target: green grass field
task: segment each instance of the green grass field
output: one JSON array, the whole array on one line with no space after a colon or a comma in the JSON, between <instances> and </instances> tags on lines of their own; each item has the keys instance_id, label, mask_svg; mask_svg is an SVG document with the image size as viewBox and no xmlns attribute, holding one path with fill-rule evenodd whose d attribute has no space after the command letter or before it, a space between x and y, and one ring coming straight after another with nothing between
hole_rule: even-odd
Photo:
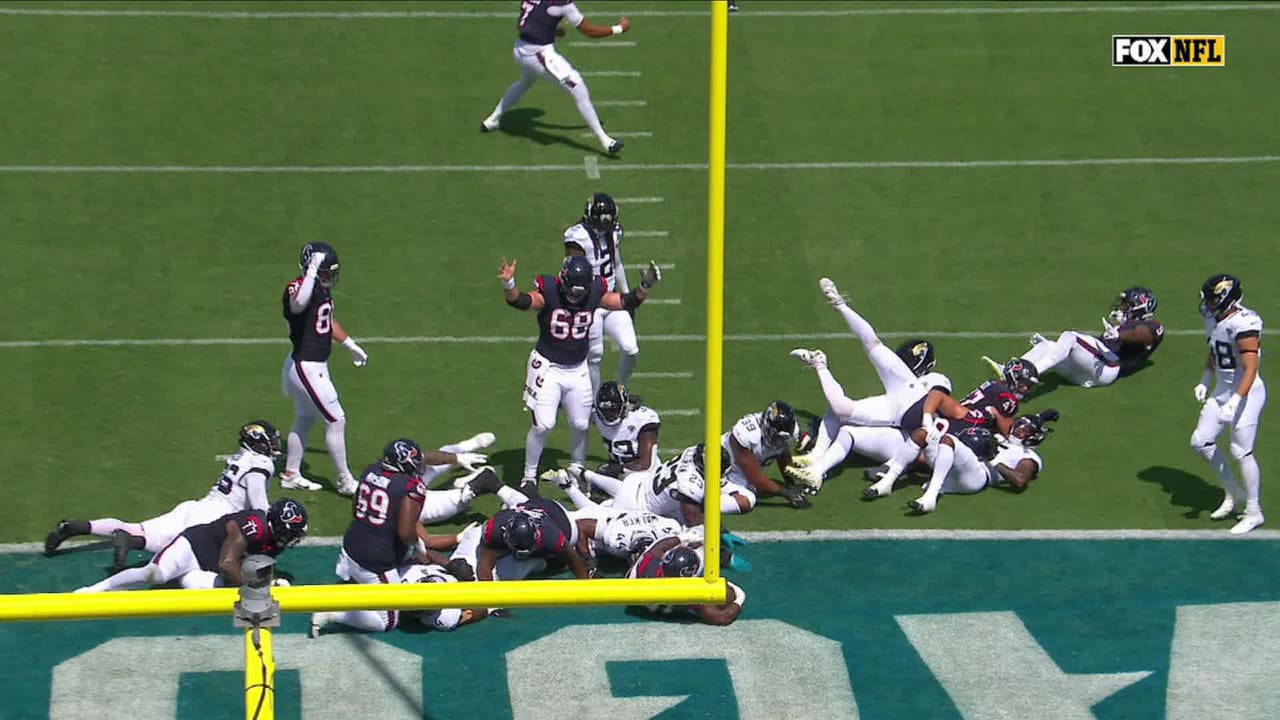
<instances>
[{"instance_id":1,"label":"green grass field","mask_svg":"<svg viewBox=\"0 0 1280 720\"><path fill-rule=\"evenodd\" d=\"M369 366L355 370L339 348L330 364L347 413L350 465L360 468L398 434L437 446L488 429L499 436L490 458L515 482L528 421L518 399L535 319L505 307L495 275L500 257L518 257L521 286L559 266L561 233L596 189L620 199L627 263L672 263L654 297L638 314L642 360L630 387L664 416L661 444L668 452L701 439L704 350L708 26L704 2L581 2L589 19L612 23L622 9L632 17L630 34L561 50L585 75L606 127L628 141L620 158L601 155L568 99L549 86L535 88L495 135L476 129L516 73L509 54L516 2L0 3L0 251L0 363L8 397L0 417L0 455L8 459L9 515L0 542L37 542L61 516L148 518L208 489L244 420L261 415L287 430L293 404L280 394L279 369L288 348L278 300L304 242L325 239L342 254L335 316L370 352ZM1227 270L1244 278L1247 304L1266 318L1280 317L1274 232L1280 221L1273 70L1280 58L1270 27L1276 7L1086 12L1022 12L976 13L972 4L745 1L730 23L724 425L778 397L812 414L824 410L817 380L786 355L795 345L824 348L850 396L875 392L876 375L816 289L818 276L832 276L885 337L928 336L958 391L985 379L979 356L1020 354L1031 331L1094 330L1118 290L1137 283L1155 290L1169 335L1149 368L1104 390L1048 385L1027 407L1061 409L1059 428L1043 448L1046 470L1028 493L947 497L930 517L908 516L909 491L863 504L861 470L846 467L802 513L771 499L728 524L736 530L899 528L972 529L1218 529L1207 517L1222 497L1216 480L1187 444L1199 409L1191 397L1204 357L1197 291L1206 275ZM1111 68L1110 34L1215 33L1228 37L1225 69ZM342 535L350 503L329 490L305 496L314 536ZM1267 500L1279 458L1265 419L1257 450ZM329 483L332 468L314 429L307 475ZM543 465L566 460L569 435L557 428ZM384 17L306 17L315 12L390 13ZM269 10L297 17L215 16ZM692 373L692 378L644 378L643 373ZM134 8L176 16L109 14Z\"/></svg>"}]
</instances>

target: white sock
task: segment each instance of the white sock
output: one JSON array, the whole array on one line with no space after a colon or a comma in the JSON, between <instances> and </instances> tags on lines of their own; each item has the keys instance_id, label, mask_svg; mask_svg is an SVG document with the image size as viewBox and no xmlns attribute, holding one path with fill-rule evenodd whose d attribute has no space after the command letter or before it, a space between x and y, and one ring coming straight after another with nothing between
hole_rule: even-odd
<instances>
[{"instance_id":1,"label":"white sock","mask_svg":"<svg viewBox=\"0 0 1280 720\"><path fill-rule=\"evenodd\" d=\"M1225 490L1234 499L1238 501L1244 495L1236 482L1226 455L1215 444L1199 447L1195 450L1204 457L1217 477Z\"/></svg>"},{"instance_id":2,"label":"white sock","mask_svg":"<svg viewBox=\"0 0 1280 720\"><path fill-rule=\"evenodd\" d=\"M149 566L125 569L91 586L92 592L115 591L128 589L149 584Z\"/></svg>"},{"instance_id":3,"label":"white sock","mask_svg":"<svg viewBox=\"0 0 1280 720\"><path fill-rule=\"evenodd\" d=\"M842 463L848 456L854 445L852 435L840 431L833 440L812 465L813 469L824 477L829 471Z\"/></svg>"},{"instance_id":4,"label":"white sock","mask_svg":"<svg viewBox=\"0 0 1280 720\"><path fill-rule=\"evenodd\" d=\"M622 485L622 481L600 473L591 470L583 469L584 477L593 485L612 497L616 496Z\"/></svg>"},{"instance_id":5,"label":"white sock","mask_svg":"<svg viewBox=\"0 0 1280 720\"><path fill-rule=\"evenodd\" d=\"M877 482L877 486L883 483L890 487L893 483L917 457L920 449L914 442L907 441L898 451L895 455L888 460L886 472L881 480Z\"/></svg>"},{"instance_id":6,"label":"white sock","mask_svg":"<svg viewBox=\"0 0 1280 720\"><path fill-rule=\"evenodd\" d=\"M593 501L577 487L576 483L570 483L564 490L570 499L579 510L586 509L590 510L599 506Z\"/></svg>"},{"instance_id":7,"label":"white sock","mask_svg":"<svg viewBox=\"0 0 1280 720\"><path fill-rule=\"evenodd\" d=\"M585 123L601 144L606 150L612 139L605 132L601 125L595 109L591 102L590 95L585 83L577 83L569 91L573 98L580 114Z\"/></svg>"},{"instance_id":8,"label":"white sock","mask_svg":"<svg viewBox=\"0 0 1280 720\"><path fill-rule=\"evenodd\" d=\"M617 371L617 382L624 384L628 382L638 363L638 353L628 354L624 353L619 356Z\"/></svg>"},{"instance_id":9,"label":"white sock","mask_svg":"<svg viewBox=\"0 0 1280 720\"><path fill-rule=\"evenodd\" d=\"M588 369L592 390L592 399L597 396L601 383L600 360L593 362L589 359L588 364ZM619 382L623 382L621 379Z\"/></svg>"},{"instance_id":10,"label":"white sock","mask_svg":"<svg viewBox=\"0 0 1280 720\"><path fill-rule=\"evenodd\" d=\"M1075 340L1074 334L1065 331L1057 340L1038 343L1028 351L1022 355L1022 358L1033 364L1039 373L1043 374L1064 361L1069 355Z\"/></svg>"},{"instance_id":11,"label":"white sock","mask_svg":"<svg viewBox=\"0 0 1280 720\"><path fill-rule=\"evenodd\" d=\"M847 417L853 414L855 409L855 402L843 393L843 388L828 369L824 367L815 369L820 382L824 396L827 401L831 411L838 416Z\"/></svg>"},{"instance_id":12,"label":"white sock","mask_svg":"<svg viewBox=\"0 0 1280 720\"><path fill-rule=\"evenodd\" d=\"M850 329L859 339L863 343L864 350L869 351L880 343L872 326L846 303L835 308L842 316Z\"/></svg>"},{"instance_id":13,"label":"white sock","mask_svg":"<svg viewBox=\"0 0 1280 720\"><path fill-rule=\"evenodd\" d=\"M305 448L306 439L315 420L315 416L309 415L296 416L287 438L287 451L285 471L288 474L299 474Z\"/></svg>"},{"instance_id":14,"label":"white sock","mask_svg":"<svg viewBox=\"0 0 1280 720\"><path fill-rule=\"evenodd\" d=\"M345 443L345 418L341 418L333 422L327 424L325 436L326 446L338 476L351 476L351 472L348 466Z\"/></svg>"},{"instance_id":15,"label":"white sock","mask_svg":"<svg viewBox=\"0 0 1280 720\"><path fill-rule=\"evenodd\" d=\"M1239 459L1240 473L1245 489L1246 499L1246 513L1255 514L1261 514L1260 499L1260 469L1255 456L1251 452L1244 457Z\"/></svg>"},{"instance_id":16,"label":"white sock","mask_svg":"<svg viewBox=\"0 0 1280 720\"><path fill-rule=\"evenodd\" d=\"M509 508L525 503L529 501L529 497L514 488L505 485L497 491L496 495L502 503L504 507Z\"/></svg>"},{"instance_id":17,"label":"white sock","mask_svg":"<svg viewBox=\"0 0 1280 720\"><path fill-rule=\"evenodd\" d=\"M941 494L945 480L954 463L954 451L953 447L944 443L939 443L934 463L932 476L924 495L936 502L937 498Z\"/></svg>"},{"instance_id":18,"label":"white sock","mask_svg":"<svg viewBox=\"0 0 1280 720\"><path fill-rule=\"evenodd\" d=\"M451 490L429 491L425 494L422 510L420 514L420 521L425 524L437 522L453 517L465 510L469 501L466 497L465 489L449 489Z\"/></svg>"},{"instance_id":19,"label":"white sock","mask_svg":"<svg viewBox=\"0 0 1280 720\"><path fill-rule=\"evenodd\" d=\"M495 120L512 107L516 105L533 84L533 79L521 77L510 86L505 92L490 117Z\"/></svg>"},{"instance_id":20,"label":"white sock","mask_svg":"<svg viewBox=\"0 0 1280 720\"><path fill-rule=\"evenodd\" d=\"M347 625L368 632L388 632L396 627L398 613L394 611L378 611L359 610L337 613L332 617L332 621Z\"/></svg>"},{"instance_id":21,"label":"white sock","mask_svg":"<svg viewBox=\"0 0 1280 720\"><path fill-rule=\"evenodd\" d=\"M550 432L550 428L543 429L534 424L527 433L526 440L525 462L524 466L523 477L527 479L536 479L541 455L545 446L546 438Z\"/></svg>"},{"instance_id":22,"label":"white sock","mask_svg":"<svg viewBox=\"0 0 1280 720\"><path fill-rule=\"evenodd\" d=\"M106 518L89 521L90 535L101 537L110 537L115 530L122 530L133 536L140 537L144 537L144 532L140 523L125 522L114 518Z\"/></svg>"},{"instance_id":23,"label":"white sock","mask_svg":"<svg viewBox=\"0 0 1280 720\"><path fill-rule=\"evenodd\" d=\"M571 462L581 464L585 463L589 439L589 426L585 426L580 429L571 426L570 431L570 456Z\"/></svg>"}]
</instances>

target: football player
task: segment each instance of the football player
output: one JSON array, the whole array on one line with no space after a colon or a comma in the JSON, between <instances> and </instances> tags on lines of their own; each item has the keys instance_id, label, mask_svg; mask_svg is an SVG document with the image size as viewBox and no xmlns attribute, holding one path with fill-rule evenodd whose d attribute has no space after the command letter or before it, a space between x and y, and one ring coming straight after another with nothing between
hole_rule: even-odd
<instances>
[{"instance_id":1,"label":"football player","mask_svg":"<svg viewBox=\"0 0 1280 720\"><path fill-rule=\"evenodd\" d=\"M821 488L827 474L854 452L882 463L897 455L906 441L907 433L898 427L860 426L843 423L829 407L821 418L815 418L811 432L803 435L800 444L803 454L793 454L791 464L783 468L784 476L803 485L807 491L816 493ZM950 393L952 385L948 377L933 371L936 361L933 345L927 340L916 338L903 342L895 352L919 380L922 387Z\"/></svg>"},{"instance_id":2,"label":"football player","mask_svg":"<svg viewBox=\"0 0 1280 720\"><path fill-rule=\"evenodd\" d=\"M618 220L618 210L613 199L607 193L595 193L587 202L581 221L564 231L565 256L586 256L597 275L605 281L607 290L624 294L630 290L619 250L624 230ZM621 353L617 368L617 382L624 384L629 380L636 366L639 352L633 318L634 311L621 312L597 307L589 335L590 343L588 362L593 394L598 393L600 386L600 365L603 359L605 334L612 340Z\"/></svg>"},{"instance_id":3,"label":"football player","mask_svg":"<svg viewBox=\"0 0 1280 720\"><path fill-rule=\"evenodd\" d=\"M1208 349L1204 373L1194 389L1194 397L1203 405L1191 441L1192 448L1207 460L1225 489L1225 498L1210 517L1215 520L1232 517L1242 502L1245 510L1231 530L1232 534L1244 534L1264 523L1259 497L1260 470L1253 452L1259 418L1266 401L1266 387L1259 373L1262 318L1242 304L1242 283L1227 273L1209 277L1202 286L1200 310L1205 323ZM1228 425L1231 429L1230 453L1237 461L1244 484L1243 493L1237 484L1228 460L1216 443L1217 438ZM1208 385L1211 379L1215 381L1211 392Z\"/></svg>"},{"instance_id":4,"label":"football player","mask_svg":"<svg viewBox=\"0 0 1280 720\"><path fill-rule=\"evenodd\" d=\"M176 581L184 588L238 587L243 584L241 561L249 554L263 554L275 557L300 541L307 533L307 514L302 504L288 497L276 501L266 510L246 510L229 514L208 523L185 529L142 567L125 569L95 584L77 589L76 593L114 591L146 585L157 586Z\"/></svg>"},{"instance_id":5,"label":"football player","mask_svg":"<svg viewBox=\"0 0 1280 720\"><path fill-rule=\"evenodd\" d=\"M989 486L1007 486L1019 492L1025 490L1043 468L1043 461L1036 449L1052 431L1048 423L1057 421L1061 415L1057 410L1047 409L1037 414L1022 415L1015 420L1007 440L1001 443L996 455L988 462ZM948 492L944 486L943 492Z\"/></svg>"},{"instance_id":6,"label":"football player","mask_svg":"<svg viewBox=\"0 0 1280 720\"><path fill-rule=\"evenodd\" d=\"M238 451L226 459L221 475L202 499L184 501L165 514L140 522L127 522L112 518L90 520L62 519L47 536L45 542L45 555L53 555L61 544L70 537L88 535L111 538L113 546L113 568L118 569L124 567L129 549L144 549L154 554L166 547L187 528L208 523L229 514L251 510L266 511L269 504L267 488L275 472L275 460L281 453L281 436L273 425L263 420L255 420L241 426L238 432Z\"/></svg>"},{"instance_id":7,"label":"football player","mask_svg":"<svg viewBox=\"0 0 1280 720\"><path fill-rule=\"evenodd\" d=\"M652 578L697 577L702 575L704 560L701 543L687 543L676 537L668 537L655 543L637 558L627 574L627 578ZM721 606L704 604L679 606L663 605L648 605L645 609L656 615L663 616L691 614L700 621L712 625L723 626L731 624L737 619L745 603L746 593L733 582L726 581L730 595L729 601Z\"/></svg>"},{"instance_id":8,"label":"football player","mask_svg":"<svg viewBox=\"0 0 1280 720\"><path fill-rule=\"evenodd\" d=\"M790 405L782 401L774 401L760 413L748 413L738 420L729 432L722 434L721 447L729 454L730 466L723 476L728 488L741 499L736 505L744 513L754 508L758 495L783 497L795 508L806 509L812 506L801 489L793 485L776 483L764 474L763 469L776 459L784 470L790 462L790 446L800 433L794 412ZM722 512L733 512L734 504L722 508Z\"/></svg>"},{"instance_id":9,"label":"football player","mask_svg":"<svg viewBox=\"0 0 1280 720\"><path fill-rule=\"evenodd\" d=\"M327 363L334 339L351 352L355 367L364 367L369 356L345 331L335 318L331 288L337 281L340 266L336 251L328 243L314 242L303 246L299 263L304 273L287 284L282 297L283 314L288 326L292 349L286 357L282 371L282 387L285 395L294 399L295 417L287 438L286 466L281 476L281 486L287 489L319 490L322 486L301 476L301 465L307 437L317 417L326 423L325 444L337 474L335 482L337 490L344 495L352 495L357 485L347 464L345 441L345 414L332 381Z\"/></svg>"},{"instance_id":10,"label":"football player","mask_svg":"<svg viewBox=\"0 0 1280 720\"><path fill-rule=\"evenodd\" d=\"M586 460L590 416L593 399L586 361L589 349L589 336L595 309L630 310L638 307L662 277L654 261L641 274L640 287L624 294L608 291L603 280L596 277L588 260L580 255L564 258L560 273L556 276L542 275L535 278L534 290L528 293L516 290L514 259L510 264L503 257L498 276L503 285L506 304L521 311L537 311L539 338L529 357L523 393L524 406L531 412L532 425L527 435L522 488L528 488L527 494L535 495L539 461L548 435L554 427L559 406L564 406L571 430L571 461L580 464Z\"/></svg>"},{"instance_id":11,"label":"football player","mask_svg":"<svg viewBox=\"0 0 1280 720\"><path fill-rule=\"evenodd\" d=\"M439 631L450 632L462 626L485 619L489 615L486 608L445 608L444 609L401 611L402 620L411 619L416 620L424 626ZM454 558L445 565L433 563L408 566L401 580L403 584L420 583L446 583L475 581L474 573L465 560Z\"/></svg>"},{"instance_id":12,"label":"football player","mask_svg":"<svg viewBox=\"0 0 1280 720\"><path fill-rule=\"evenodd\" d=\"M635 401L621 382L609 381L602 384L596 395L593 417L597 429L608 448L610 465L615 466L619 475L628 472L650 470L658 465L658 440L661 422L657 412Z\"/></svg>"},{"instance_id":13,"label":"football player","mask_svg":"<svg viewBox=\"0 0 1280 720\"><path fill-rule=\"evenodd\" d=\"M601 38L626 32L631 25L625 16L611 27L590 24L571 0L523 0L517 24L519 34L512 52L520 74L518 79L508 88L491 114L482 121L481 132L491 132L499 129L502 115L518 103L536 80L541 79L553 83L572 96L582 118L605 151L612 154L620 151L625 143L609 136L603 129L582 76L555 48L555 40L566 33L558 24L564 19L586 37Z\"/></svg>"},{"instance_id":14,"label":"football player","mask_svg":"<svg viewBox=\"0 0 1280 720\"><path fill-rule=\"evenodd\" d=\"M445 564L449 561L438 550L452 548L457 539L444 536L425 537L418 522L424 498L425 487L420 477L425 464L424 453L416 442L407 438L397 438L386 445L380 459L364 470L353 498L352 519L345 533L334 572L342 582L396 584L410 565L431 562ZM369 632L389 632L399 623L399 611L354 610L342 612L319 612L312 615L309 636L316 638L325 626L335 622ZM425 549L419 549L419 537L424 541Z\"/></svg>"},{"instance_id":15,"label":"football player","mask_svg":"<svg viewBox=\"0 0 1280 720\"><path fill-rule=\"evenodd\" d=\"M958 493L976 493L985 488L989 480L987 461L994 457L998 449L998 442L992 432L983 426L970 425L948 431L935 442L925 442L924 429L917 429L912 435L912 440L922 449L925 462L932 467L931 477L921 497L908 503L910 509L923 513L933 512L936 508L938 498L943 492Z\"/></svg>"},{"instance_id":16,"label":"football player","mask_svg":"<svg viewBox=\"0 0 1280 720\"><path fill-rule=\"evenodd\" d=\"M1109 316L1103 319L1103 332L1099 337L1068 330L1052 342L1036 332L1031 339L1032 349L1022 355L1022 359L1033 364L1040 376L1052 370L1071 383L1085 388L1109 385L1117 379L1131 374L1143 366L1163 340L1164 328L1154 315L1157 303L1154 293L1145 288L1134 286L1120 293ZM985 355L983 359L1000 376L1002 367Z\"/></svg>"},{"instance_id":17,"label":"football player","mask_svg":"<svg viewBox=\"0 0 1280 720\"><path fill-rule=\"evenodd\" d=\"M591 575L586 559L577 552L578 530L565 508L557 502L542 498L534 498L516 507L499 511L481 526L475 569L478 581L495 580L495 569L504 557L511 556L518 560L558 558L564 562L578 579L588 579Z\"/></svg>"}]
</instances>

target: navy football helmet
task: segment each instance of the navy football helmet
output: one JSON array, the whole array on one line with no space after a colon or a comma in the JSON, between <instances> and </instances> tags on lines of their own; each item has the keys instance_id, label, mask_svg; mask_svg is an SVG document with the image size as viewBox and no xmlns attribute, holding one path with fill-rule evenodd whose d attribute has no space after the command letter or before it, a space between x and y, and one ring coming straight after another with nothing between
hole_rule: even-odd
<instances>
[{"instance_id":1,"label":"navy football helmet","mask_svg":"<svg viewBox=\"0 0 1280 720\"><path fill-rule=\"evenodd\" d=\"M609 194L598 192L592 195L587 201L582 219L582 223L589 229L598 233L603 233L612 231L618 220L618 212L616 204Z\"/></svg>"},{"instance_id":2,"label":"navy football helmet","mask_svg":"<svg viewBox=\"0 0 1280 720\"><path fill-rule=\"evenodd\" d=\"M566 301L572 304L577 304L586 298L590 291L591 284L594 279L594 271L589 261L583 256L569 256L564 259L559 276L559 290Z\"/></svg>"},{"instance_id":3,"label":"navy football helmet","mask_svg":"<svg viewBox=\"0 0 1280 720\"><path fill-rule=\"evenodd\" d=\"M281 454L282 443L280 434L276 428L265 420L255 420L247 423L240 428L238 438L240 447L267 457L276 458Z\"/></svg>"},{"instance_id":4,"label":"navy football helmet","mask_svg":"<svg viewBox=\"0 0 1280 720\"><path fill-rule=\"evenodd\" d=\"M324 287L330 287L337 282L339 271L339 260L337 252L330 244L322 242L312 242L304 245L301 251L299 264L301 269L305 271L309 264L314 253L321 252L325 254L325 259L318 268L317 281Z\"/></svg>"},{"instance_id":5,"label":"navy football helmet","mask_svg":"<svg viewBox=\"0 0 1280 720\"><path fill-rule=\"evenodd\" d=\"M1202 315L1220 320L1232 311L1242 299L1243 288L1239 279L1229 274L1215 274L1206 280L1201 289L1200 294L1201 301L1200 308Z\"/></svg>"},{"instance_id":6,"label":"navy football helmet","mask_svg":"<svg viewBox=\"0 0 1280 720\"><path fill-rule=\"evenodd\" d=\"M693 548L684 545L680 545L667 551L663 556L660 562L660 569L659 573L661 577L696 577L702 573L701 559Z\"/></svg>"},{"instance_id":7,"label":"navy football helmet","mask_svg":"<svg viewBox=\"0 0 1280 720\"><path fill-rule=\"evenodd\" d=\"M307 512L302 504L290 498L282 498L271 504L267 513L267 521L276 544L282 548L292 547L302 540L306 536L308 529L308 523Z\"/></svg>"},{"instance_id":8,"label":"navy football helmet","mask_svg":"<svg viewBox=\"0 0 1280 720\"><path fill-rule=\"evenodd\" d=\"M602 383L597 394L594 409L603 424L613 426L620 424L630 410L630 397L626 386L615 381L607 381Z\"/></svg>"},{"instance_id":9,"label":"navy football helmet","mask_svg":"<svg viewBox=\"0 0 1280 720\"><path fill-rule=\"evenodd\" d=\"M1123 321L1143 320L1154 315L1157 305L1157 299L1153 292L1145 287L1133 286L1123 291L1116 299L1113 309Z\"/></svg>"},{"instance_id":10,"label":"navy football helmet","mask_svg":"<svg viewBox=\"0 0 1280 720\"><path fill-rule=\"evenodd\" d=\"M504 523L500 529L501 537L513 555L518 559L525 559L531 556L541 536L541 527L538 521L529 513L516 510Z\"/></svg>"},{"instance_id":11,"label":"navy football helmet","mask_svg":"<svg viewBox=\"0 0 1280 720\"><path fill-rule=\"evenodd\" d=\"M986 462L995 456L1000 446L993 433L984 426L974 425L967 425L963 429L950 433L970 449L980 461Z\"/></svg>"},{"instance_id":12,"label":"navy football helmet","mask_svg":"<svg viewBox=\"0 0 1280 720\"><path fill-rule=\"evenodd\" d=\"M935 352L932 343L923 339L910 339L898 346L896 353L911 370L916 377L920 377L931 371L936 363Z\"/></svg>"},{"instance_id":13,"label":"navy football helmet","mask_svg":"<svg viewBox=\"0 0 1280 720\"><path fill-rule=\"evenodd\" d=\"M1038 414L1022 415L1015 420L1010 431L1011 436L1025 446L1032 447L1041 444L1053 430L1046 423L1058 420L1059 415L1058 411L1050 409Z\"/></svg>"},{"instance_id":14,"label":"navy football helmet","mask_svg":"<svg viewBox=\"0 0 1280 720\"><path fill-rule=\"evenodd\" d=\"M425 467L425 462L421 448L416 442L408 438L399 438L392 441L385 447L380 461L383 468L394 472L415 475L420 475Z\"/></svg>"},{"instance_id":15,"label":"navy football helmet","mask_svg":"<svg viewBox=\"0 0 1280 720\"><path fill-rule=\"evenodd\" d=\"M1001 373L1001 379L1020 399L1024 399L1031 391L1034 385L1039 383L1039 372L1033 364L1021 358L1013 358L1003 366Z\"/></svg>"}]
</instances>

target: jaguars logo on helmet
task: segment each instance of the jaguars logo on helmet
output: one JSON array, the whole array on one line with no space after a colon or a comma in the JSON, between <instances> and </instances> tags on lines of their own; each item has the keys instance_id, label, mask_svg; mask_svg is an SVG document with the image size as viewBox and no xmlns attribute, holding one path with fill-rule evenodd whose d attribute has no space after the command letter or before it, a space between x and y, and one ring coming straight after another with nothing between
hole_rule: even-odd
<instances>
[{"instance_id":1,"label":"jaguars logo on helmet","mask_svg":"<svg viewBox=\"0 0 1280 720\"><path fill-rule=\"evenodd\" d=\"M1203 315L1220 320L1235 309L1236 305L1242 300L1243 290L1240 280L1230 274L1215 274L1207 279L1200 290L1200 310Z\"/></svg>"},{"instance_id":2,"label":"jaguars logo on helmet","mask_svg":"<svg viewBox=\"0 0 1280 720\"><path fill-rule=\"evenodd\" d=\"M239 431L238 438L240 447L264 456L275 458L281 454L282 444L281 437L277 429L265 420L254 420L242 426Z\"/></svg>"},{"instance_id":3,"label":"jaguars logo on helmet","mask_svg":"<svg viewBox=\"0 0 1280 720\"><path fill-rule=\"evenodd\" d=\"M612 232L618 220L618 212L615 201L606 193L599 192L593 194L586 202L582 223L588 228L598 233Z\"/></svg>"},{"instance_id":4,"label":"jaguars logo on helmet","mask_svg":"<svg viewBox=\"0 0 1280 720\"><path fill-rule=\"evenodd\" d=\"M799 430L794 411L788 403L781 401L773 401L761 414L760 422L764 439L769 446L774 447L789 441L798 435Z\"/></svg>"},{"instance_id":5,"label":"jaguars logo on helmet","mask_svg":"<svg viewBox=\"0 0 1280 720\"><path fill-rule=\"evenodd\" d=\"M267 519L274 539L277 545L283 548L291 547L299 542L306 536L308 529L308 519L306 510L302 504L290 498L283 498L272 503L267 512Z\"/></svg>"},{"instance_id":6,"label":"jaguars logo on helmet","mask_svg":"<svg viewBox=\"0 0 1280 720\"><path fill-rule=\"evenodd\" d=\"M610 426L618 425L625 417L630 409L630 397L626 386L616 381L607 381L602 383L596 396L595 411L605 425Z\"/></svg>"},{"instance_id":7,"label":"jaguars logo on helmet","mask_svg":"<svg viewBox=\"0 0 1280 720\"><path fill-rule=\"evenodd\" d=\"M694 549L684 545L680 545L667 551L660 560L659 577L695 577L700 575L702 571L702 560Z\"/></svg>"},{"instance_id":8,"label":"jaguars logo on helmet","mask_svg":"<svg viewBox=\"0 0 1280 720\"><path fill-rule=\"evenodd\" d=\"M301 251L299 265L305 271L310 263L313 254L321 251L326 256L317 271L317 281L324 287L330 287L337 282L339 271L339 261L337 252L330 244L323 242L312 242L304 245Z\"/></svg>"},{"instance_id":9,"label":"jaguars logo on helmet","mask_svg":"<svg viewBox=\"0 0 1280 720\"><path fill-rule=\"evenodd\" d=\"M559 290L566 301L572 304L580 303L586 298L590 291L591 284L594 278L594 272L589 262L583 255L565 257L559 276Z\"/></svg>"},{"instance_id":10,"label":"jaguars logo on helmet","mask_svg":"<svg viewBox=\"0 0 1280 720\"><path fill-rule=\"evenodd\" d=\"M414 441L407 438L399 438L390 442L385 448L380 462L383 467L393 472L417 475L421 474L426 464L420 446Z\"/></svg>"},{"instance_id":11,"label":"jaguars logo on helmet","mask_svg":"<svg viewBox=\"0 0 1280 720\"><path fill-rule=\"evenodd\" d=\"M896 354L912 371L916 377L920 377L932 371L936 363L935 352L932 343L926 340L917 338L908 340L896 348Z\"/></svg>"}]
</instances>

